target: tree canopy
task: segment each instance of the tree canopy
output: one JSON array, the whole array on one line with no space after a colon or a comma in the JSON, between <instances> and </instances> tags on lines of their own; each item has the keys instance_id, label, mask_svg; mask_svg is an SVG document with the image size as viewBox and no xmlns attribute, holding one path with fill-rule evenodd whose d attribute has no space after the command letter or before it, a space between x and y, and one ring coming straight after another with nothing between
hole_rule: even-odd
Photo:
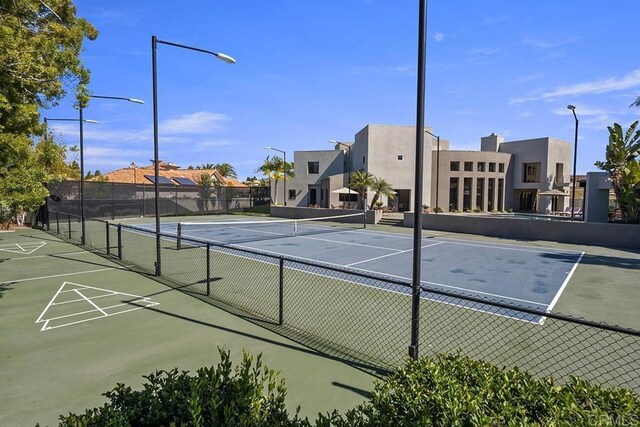
<instances>
[{"instance_id":1,"label":"tree canopy","mask_svg":"<svg viewBox=\"0 0 640 427\"><path fill-rule=\"evenodd\" d=\"M0 180L4 182L0 189L0 207L15 213L20 209L34 209L43 203L48 193L43 183L67 176L73 169L66 165L66 147L57 143L51 138L44 138L36 144L35 139L44 133L44 127L40 123L40 109L54 107L72 87L78 102L86 104L86 88L90 75L88 70L84 68L79 57L85 37L93 41L97 36L97 31L87 20L76 17L76 9L71 0L48 0L47 4L37 0L0 1Z\"/></svg>"}]
</instances>

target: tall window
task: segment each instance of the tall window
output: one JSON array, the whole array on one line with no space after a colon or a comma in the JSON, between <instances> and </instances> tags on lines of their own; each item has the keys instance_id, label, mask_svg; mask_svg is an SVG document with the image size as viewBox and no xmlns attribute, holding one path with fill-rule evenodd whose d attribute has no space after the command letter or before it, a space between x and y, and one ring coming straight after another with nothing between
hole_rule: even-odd
<instances>
[{"instance_id":1,"label":"tall window","mask_svg":"<svg viewBox=\"0 0 640 427\"><path fill-rule=\"evenodd\" d=\"M485 170L485 163L483 162L478 162L477 165L477 171L480 172L484 172Z\"/></svg>"},{"instance_id":2,"label":"tall window","mask_svg":"<svg viewBox=\"0 0 640 427\"><path fill-rule=\"evenodd\" d=\"M450 171L459 171L460 169L460 162L458 161L451 161L450 164Z\"/></svg>"},{"instance_id":3,"label":"tall window","mask_svg":"<svg viewBox=\"0 0 640 427\"><path fill-rule=\"evenodd\" d=\"M450 182L449 203L449 211L454 211L458 210L458 205L459 183L459 178L450 178Z\"/></svg>"},{"instance_id":4,"label":"tall window","mask_svg":"<svg viewBox=\"0 0 640 427\"><path fill-rule=\"evenodd\" d=\"M499 163L498 172L500 173L504 173L505 169L505 164L503 163Z\"/></svg>"},{"instance_id":5,"label":"tall window","mask_svg":"<svg viewBox=\"0 0 640 427\"><path fill-rule=\"evenodd\" d=\"M563 183L564 181L564 172L563 174L564 164L562 163L556 163L555 177L554 182L557 183Z\"/></svg>"},{"instance_id":6,"label":"tall window","mask_svg":"<svg viewBox=\"0 0 640 427\"><path fill-rule=\"evenodd\" d=\"M502 211L503 209L504 211L504 201L503 197L504 187L504 179L499 177L498 182L498 202L497 209Z\"/></svg>"},{"instance_id":7,"label":"tall window","mask_svg":"<svg viewBox=\"0 0 640 427\"><path fill-rule=\"evenodd\" d=\"M308 162L308 174L319 174L319 162L315 161L311 162Z\"/></svg>"},{"instance_id":8,"label":"tall window","mask_svg":"<svg viewBox=\"0 0 640 427\"><path fill-rule=\"evenodd\" d=\"M288 192L289 192L289 196L288 196L290 200L295 200L296 198L296 190L294 189L289 189Z\"/></svg>"},{"instance_id":9,"label":"tall window","mask_svg":"<svg viewBox=\"0 0 640 427\"><path fill-rule=\"evenodd\" d=\"M473 171L473 162L464 162L464 171Z\"/></svg>"},{"instance_id":10,"label":"tall window","mask_svg":"<svg viewBox=\"0 0 640 427\"><path fill-rule=\"evenodd\" d=\"M476 207L482 210L484 210L484 178L477 178L476 189Z\"/></svg>"},{"instance_id":11,"label":"tall window","mask_svg":"<svg viewBox=\"0 0 640 427\"><path fill-rule=\"evenodd\" d=\"M490 162L488 168L489 172L495 172L496 170L496 163L492 162Z\"/></svg>"},{"instance_id":12,"label":"tall window","mask_svg":"<svg viewBox=\"0 0 640 427\"><path fill-rule=\"evenodd\" d=\"M495 198L495 178L489 178L488 181L488 201L487 210L490 212L494 210L496 210L496 208L494 204Z\"/></svg>"},{"instance_id":13,"label":"tall window","mask_svg":"<svg viewBox=\"0 0 640 427\"><path fill-rule=\"evenodd\" d=\"M472 178L464 178L463 187L463 210L471 210L472 208L471 204L472 196L471 192L472 190Z\"/></svg>"},{"instance_id":14,"label":"tall window","mask_svg":"<svg viewBox=\"0 0 640 427\"><path fill-rule=\"evenodd\" d=\"M540 183L540 162L537 163L523 163L523 182L528 183Z\"/></svg>"}]
</instances>

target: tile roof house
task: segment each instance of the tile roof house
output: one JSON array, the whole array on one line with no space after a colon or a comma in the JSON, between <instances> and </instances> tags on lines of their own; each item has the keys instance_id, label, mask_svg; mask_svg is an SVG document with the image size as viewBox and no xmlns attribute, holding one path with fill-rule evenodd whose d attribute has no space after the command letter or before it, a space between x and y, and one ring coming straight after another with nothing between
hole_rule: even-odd
<instances>
[{"instance_id":1,"label":"tile roof house","mask_svg":"<svg viewBox=\"0 0 640 427\"><path fill-rule=\"evenodd\" d=\"M198 183L202 174L207 174L211 176L214 182L222 183L226 186L239 187L246 187L246 185L235 179L222 176L216 169L182 169L173 163L166 163L159 160L159 168L160 184L170 184L161 178L166 178L172 185L194 185L190 182ZM129 167L118 169L100 176L88 179L87 181L104 180L111 183L123 183L144 184L153 185L154 173L154 164L141 167L132 162Z\"/></svg>"}]
</instances>

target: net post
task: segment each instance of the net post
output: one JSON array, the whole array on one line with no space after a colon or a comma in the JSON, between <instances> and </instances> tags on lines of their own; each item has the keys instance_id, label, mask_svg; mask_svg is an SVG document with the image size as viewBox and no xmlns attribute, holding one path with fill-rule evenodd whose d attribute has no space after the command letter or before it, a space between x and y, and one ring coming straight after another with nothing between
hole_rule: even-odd
<instances>
[{"instance_id":1,"label":"net post","mask_svg":"<svg viewBox=\"0 0 640 427\"><path fill-rule=\"evenodd\" d=\"M59 212L56 211L56 234L60 234L59 214Z\"/></svg>"},{"instance_id":2,"label":"net post","mask_svg":"<svg viewBox=\"0 0 640 427\"><path fill-rule=\"evenodd\" d=\"M293 237L296 237L298 234L298 221L296 220L294 220L293 225Z\"/></svg>"},{"instance_id":3,"label":"net post","mask_svg":"<svg viewBox=\"0 0 640 427\"><path fill-rule=\"evenodd\" d=\"M179 222L177 225L176 240L176 249L179 250L181 249L181 245L182 227L182 223Z\"/></svg>"},{"instance_id":4,"label":"net post","mask_svg":"<svg viewBox=\"0 0 640 427\"><path fill-rule=\"evenodd\" d=\"M70 241L72 238L71 219L71 215L67 214L68 232L68 237Z\"/></svg>"},{"instance_id":5,"label":"net post","mask_svg":"<svg viewBox=\"0 0 640 427\"><path fill-rule=\"evenodd\" d=\"M81 245L85 245L86 242L85 237L85 218L83 217L81 217Z\"/></svg>"},{"instance_id":6,"label":"net post","mask_svg":"<svg viewBox=\"0 0 640 427\"><path fill-rule=\"evenodd\" d=\"M123 259L123 253L122 255L123 250L122 245L122 225L118 223L117 228L117 245L118 259L121 260Z\"/></svg>"},{"instance_id":7,"label":"net post","mask_svg":"<svg viewBox=\"0 0 640 427\"><path fill-rule=\"evenodd\" d=\"M105 222L106 240L106 254L109 255L111 254L110 247L110 239L109 226L110 226L109 222Z\"/></svg>"},{"instance_id":8,"label":"net post","mask_svg":"<svg viewBox=\"0 0 640 427\"><path fill-rule=\"evenodd\" d=\"M211 270L210 253L210 249L211 245L210 242L207 242L206 249L206 280L207 296L210 296L211 276Z\"/></svg>"},{"instance_id":9,"label":"net post","mask_svg":"<svg viewBox=\"0 0 640 427\"><path fill-rule=\"evenodd\" d=\"M279 261L279 306L278 325L282 326L284 322L284 258L280 256Z\"/></svg>"}]
</instances>

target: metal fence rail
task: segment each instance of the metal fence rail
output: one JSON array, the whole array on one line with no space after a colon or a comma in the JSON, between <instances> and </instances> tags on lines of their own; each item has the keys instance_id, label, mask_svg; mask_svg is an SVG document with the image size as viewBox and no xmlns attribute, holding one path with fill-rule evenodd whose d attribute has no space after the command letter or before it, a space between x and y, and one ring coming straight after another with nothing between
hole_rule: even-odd
<instances>
[{"instance_id":1,"label":"metal fence rail","mask_svg":"<svg viewBox=\"0 0 640 427\"><path fill-rule=\"evenodd\" d=\"M181 249L177 249L176 235L161 233L161 255L164 268L161 281L208 302L230 310L309 347L372 369L392 369L400 364L407 353L411 329L411 283L379 275L362 273L343 268L214 243L203 240L183 237ZM552 376L560 383L568 380L570 376L578 376L606 386L623 386L640 393L640 331L632 330L515 305L423 286L420 316L422 355L433 355L444 352L457 352L501 366L518 367L537 376ZM86 218L86 246L135 266L131 268L150 275L156 270L155 233L146 229ZM53 212L49 214L50 223L41 225L62 238L80 244L79 217Z\"/></svg>"}]
</instances>

